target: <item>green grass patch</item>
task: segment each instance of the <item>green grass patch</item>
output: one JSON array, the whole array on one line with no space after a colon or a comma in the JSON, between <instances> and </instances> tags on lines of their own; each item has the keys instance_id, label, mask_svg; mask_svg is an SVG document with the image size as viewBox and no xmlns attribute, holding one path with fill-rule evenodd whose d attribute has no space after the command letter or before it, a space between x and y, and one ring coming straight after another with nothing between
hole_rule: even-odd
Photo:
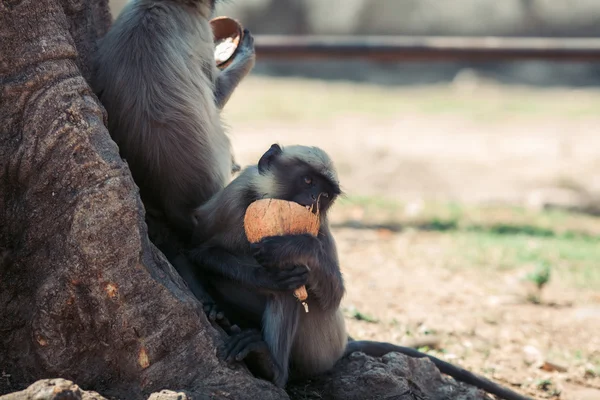
<instances>
[{"instance_id":1,"label":"green grass patch","mask_svg":"<svg viewBox=\"0 0 600 400\"><path fill-rule=\"evenodd\" d=\"M556 210L535 211L511 205L477 206L464 205L453 202L445 203L427 202L419 204L407 204L383 197L349 196L338 201L334 208L332 222L343 223L355 218L354 226L387 228L395 231L410 228L439 231L459 231L511 236L520 235L535 237L574 239L600 239L600 217L575 212ZM354 215L359 208L361 216L357 219Z\"/></svg>"},{"instance_id":2,"label":"green grass patch","mask_svg":"<svg viewBox=\"0 0 600 400\"><path fill-rule=\"evenodd\" d=\"M596 238L575 237L571 238L561 237L533 237L524 234L502 235L491 233L455 232L454 236L456 243L455 256L466 265L504 270L509 270L517 268L530 270L530 275L535 275L540 265L546 265L552 274L552 279L558 279L573 286L584 288L600 288L600 269L598 265L600 258L600 239Z\"/></svg>"},{"instance_id":3,"label":"green grass patch","mask_svg":"<svg viewBox=\"0 0 600 400\"><path fill-rule=\"evenodd\" d=\"M453 244L447 255L449 267L457 268L472 267L502 270L520 269L529 272L533 279L540 280L545 273L549 274L548 279L558 279L572 286L584 288L600 288L600 218L594 216L557 210L539 212L512 206L466 206L455 203L426 203L417 207L396 202L389 199L364 197L356 198L349 197L336 204L332 219L333 226L371 229L437 231L451 238ZM357 207L361 212L356 215ZM412 207L413 213L407 213Z\"/></svg>"},{"instance_id":4,"label":"green grass patch","mask_svg":"<svg viewBox=\"0 0 600 400\"><path fill-rule=\"evenodd\" d=\"M344 310L347 315L352 318L359 321L362 321L370 323L377 323L380 321L379 320L372 316L368 314L362 312L358 310L354 307L349 307Z\"/></svg>"}]
</instances>

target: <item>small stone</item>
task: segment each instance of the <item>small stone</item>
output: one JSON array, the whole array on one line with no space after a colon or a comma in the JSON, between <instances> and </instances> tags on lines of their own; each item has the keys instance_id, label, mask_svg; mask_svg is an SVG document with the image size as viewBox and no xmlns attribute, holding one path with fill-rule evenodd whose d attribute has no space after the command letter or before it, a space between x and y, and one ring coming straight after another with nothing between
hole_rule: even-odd
<instances>
[{"instance_id":1,"label":"small stone","mask_svg":"<svg viewBox=\"0 0 600 400\"><path fill-rule=\"evenodd\" d=\"M185 393L181 392L177 392L169 390L163 390L159 392L151 394L148 400L189 400L189 398Z\"/></svg>"},{"instance_id":2,"label":"small stone","mask_svg":"<svg viewBox=\"0 0 600 400\"><path fill-rule=\"evenodd\" d=\"M566 372L568 368L560 365L546 360L547 361L544 361L540 367L540 369L541 369L548 372Z\"/></svg>"},{"instance_id":3,"label":"small stone","mask_svg":"<svg viewBox=\"0 0 600 400\"><path fill-rule=\"evenodd\" d=\"M533 364L539 361L542 357L542 355L540 351L536 348L532 346L528 345L523 347L523 350L525 358L525 362L528 364Z\"/></svg>"}]
</instances>

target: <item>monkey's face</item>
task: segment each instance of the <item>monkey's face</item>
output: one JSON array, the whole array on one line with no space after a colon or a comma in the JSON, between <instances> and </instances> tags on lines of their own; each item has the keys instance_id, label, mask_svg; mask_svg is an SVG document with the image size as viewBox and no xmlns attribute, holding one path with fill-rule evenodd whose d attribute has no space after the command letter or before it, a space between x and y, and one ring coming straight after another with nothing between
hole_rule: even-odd
<instances>
[{"instance_id":1,"label":"monkey's face","mask_svg":"<svg viewBox=\"0 0 600 400\"><path fill-rule=\"evenodd\" d=\"M293 201L305 207L312 207L313 212L326 213L329 208L340 193L338 186L331 182L325 177L306 164L298 160L293 161L285 160L288 162L274 162L271 168L273 173L273 177L276 181L276 191L272 197L289 201Z\"/></svg>"},{"instance_id":2,"label":"monkey's face","mask_svg":"<svg viewBox=\"0 0 600 400\"><path fill-rule=\"evenodd\" d=\"M293 201L305 207L311 207L314 212L326 213L341 191L338 184L333 182L320 172L309 162L304 160L308 157L300 155L292 157L285 155L283 150L275 143L261 158L258 164L259 173L271 181L268 197L289 201Z\"/></svg>"},{"instance_id":3,"label":"monkey's face","mask_svg":"<svg viewBox=\"0 0 600 400\"><path fill-rule=\"evenodd\" d=\"M303 168L296 168L293 174L288 176L289 181L284 185L287 192L283 196L285 200L293 201L305 207L312 207L313 212L317 212L326 213L338 194L338 191L333 184L324 177L314 171L308 166Z\"/></svg>"}]
</instances>

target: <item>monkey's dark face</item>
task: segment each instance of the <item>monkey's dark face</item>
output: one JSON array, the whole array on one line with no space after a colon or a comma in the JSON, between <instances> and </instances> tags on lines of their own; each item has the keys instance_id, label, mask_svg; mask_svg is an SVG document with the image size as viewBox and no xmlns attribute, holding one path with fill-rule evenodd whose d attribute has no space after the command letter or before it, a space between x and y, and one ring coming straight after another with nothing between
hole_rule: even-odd
<instances>
[{"instance_id":1,"label":"monkey's dark face","mask_svg":"<svg viewBox=\"0 0 600 400\"><path fill-rule=\"evenodd\" d=\"M282 157L283 151L278 145L273 145L261 158L258 165L259 173L264 174L270 171L275 182L273 186L275 193L269 193L270 197L277 198L282 200L293 201L305 207L312 207L313 212L326 213L330 206L341 192L339 185L329 179L314 168L308 163L299 158Z\"/></svg>"},{"instance_id":2,"label":"monkey's dark face","mask_svg":"<svg viewBox=\"0 0 600 400\"><path fill-rule=\"evenodd\" d=\"M312 207L313 212L326 213L330 206L334 201L340 192L338 187L323 176L315 171L309 166L298 161L298 164L290 165L286 168L279 168L277 171L279 186L281 190L279 197L284 200L293 201L305 207Z\"/></svg>"}]
</instances>

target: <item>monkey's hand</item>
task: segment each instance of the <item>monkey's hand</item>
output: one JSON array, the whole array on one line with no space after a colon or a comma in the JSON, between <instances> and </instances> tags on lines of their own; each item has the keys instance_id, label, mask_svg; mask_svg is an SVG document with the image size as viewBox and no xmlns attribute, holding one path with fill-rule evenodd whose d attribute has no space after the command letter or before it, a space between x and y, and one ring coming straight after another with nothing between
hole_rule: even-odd
<instances>
[{"instance_id":1,"label":"monkey's hand","mask_svg":"<svg viewBox=\"0 0 600 400\"><path fill-rule=\"evenodd\" d=\"M233 63L228 66L227 70L236 68L241 69L245 72L245 75L248 74L253 67L255 63L255 53L254 38L251 33L248 29L244 29L243 34L243 38L242 42L239 46L236 53L234 54L234 58Z\"/></svg>"},{"instance_id":2,"label":"monkey's hand","mask_svg":"<svg viewBox=\"0 0 600 400\"><path fill-rule=\"evenodd\" d=\"M271 236L263 238L261 241L251 244L254 258L263 266L275 268L285 265L296 265L303 264L311 267L315 264L315 260L320 251L322 246L318 239L309 234L302 234L300 235L293 235Z\"/></svg>"},{"instance_id":3,"label":"monkey's hand","mask_svg":"<svg viewBox=\"0 0 600 400\"><path fill-rule=\"evenodd\" d=\"M279 387L283 387L287 380L287 376L282 367L277 364L271 352L260 331L251 329L243 331L235 325L229 330L232 335L226 342L224 346L219 349L219 357L230 365L244 360L253 373L266 379L270 380Z\"/></svg>"},{"instance_id":4,"label":"monkey's hand","mask_svg":"<svg viewBox=\"0 0 600 400\"><path fill-rule=\"evenodd\" d=\"M254 38L248 29L245 29L243 33L244 37L233 57L232 63L217 74L214 91L216 104L218 109L222 109L228 101L234 90L245 76L252 70L255 64L255 58Z\"/></svg>"},{"instance_id":5,"label":"monkey's hand","mask_svg":"<svg viewBox=\"0 0 600 400\"><path fill-rule=\"evenodd\" d=\"M307 267L303 265L283 265L271 267L262 265L255 269L255 275L257 286L263 289L274 291L293 291L306 284L309 276L309 271Z\"/></svg>"}]
</instances>

